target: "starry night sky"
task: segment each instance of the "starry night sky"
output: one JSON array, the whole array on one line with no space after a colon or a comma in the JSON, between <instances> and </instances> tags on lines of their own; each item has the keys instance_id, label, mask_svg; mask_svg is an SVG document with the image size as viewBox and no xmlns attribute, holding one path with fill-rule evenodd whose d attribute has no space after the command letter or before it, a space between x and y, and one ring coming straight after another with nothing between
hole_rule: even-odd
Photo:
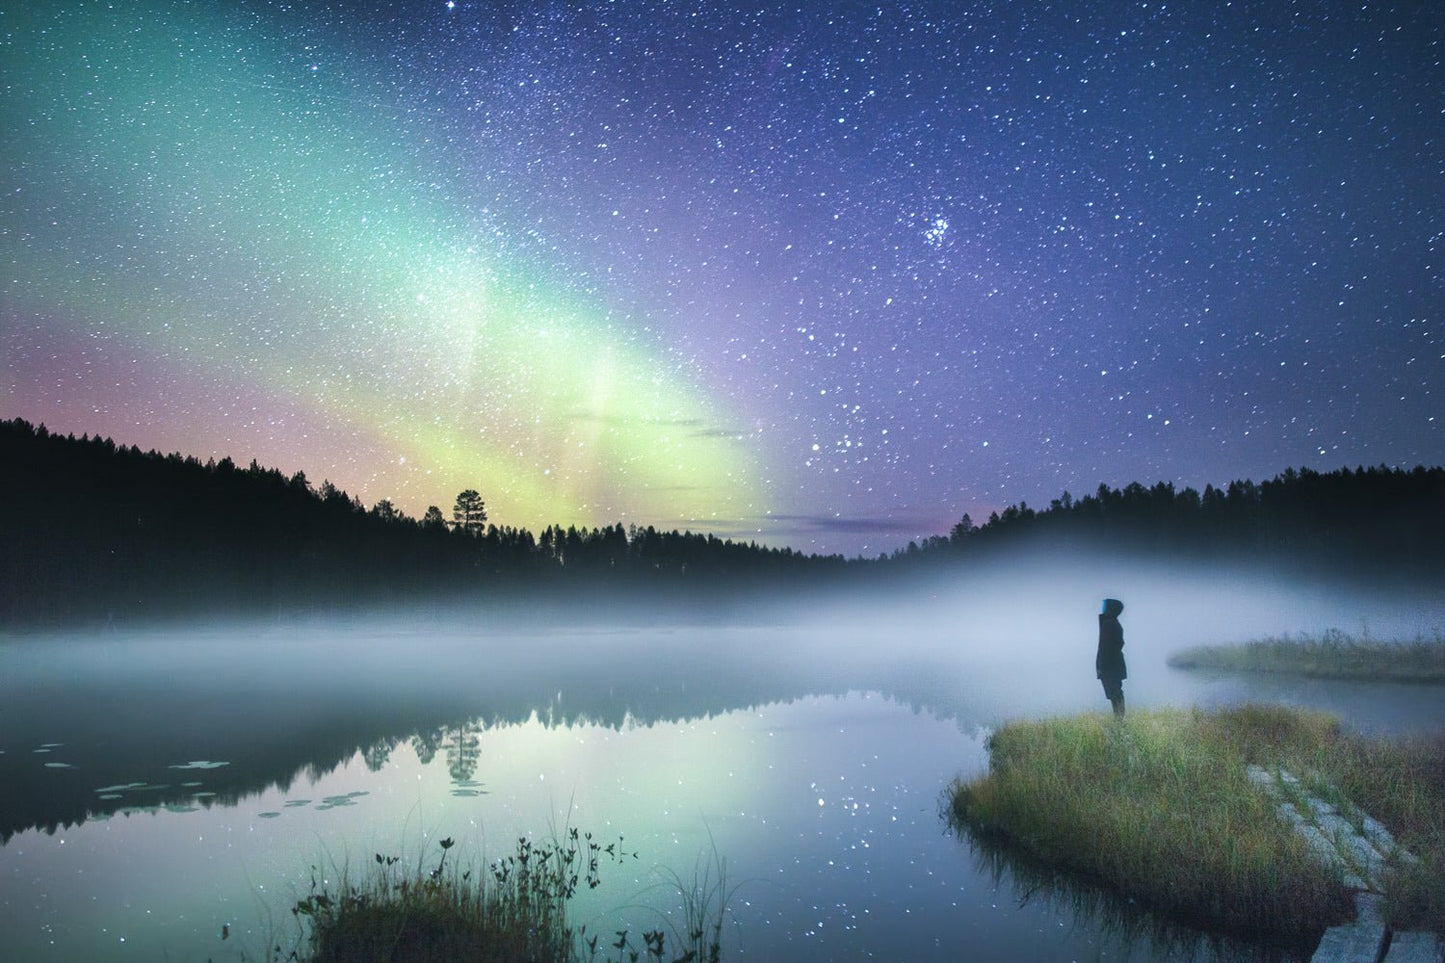
<instances>
[{"instance_id":1,"label":"starry night sky","mask_svg":"<svg viewBox=\"0 0 1445 963\"><path fill-rule=\"evenodd\" d=\"M5 416L151 448L274 466L417 515L474 486L499 524L655 524L819 551L876 554L1020 500L1039 508L1062 492L1161 480L1198 487L1295 468L1445 463L1441 249L1445 231L1445 6L1432 3L872 3L570 2L5 2L0 2L0 324Z\"/></svg>"}]
</instances>

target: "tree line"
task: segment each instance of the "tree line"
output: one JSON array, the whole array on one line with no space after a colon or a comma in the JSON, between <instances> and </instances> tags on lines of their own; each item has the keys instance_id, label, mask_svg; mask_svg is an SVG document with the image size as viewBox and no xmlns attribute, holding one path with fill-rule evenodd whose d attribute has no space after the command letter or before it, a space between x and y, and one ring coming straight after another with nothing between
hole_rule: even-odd
<instances>
[{"instance_id":1,"label":"tree line","mask_svg":"<svg viewBox=\"0 0 1445 963\"><path fill-rule=\"evenodd\" d=\"M1250 558L1286 568L1356 577L1375 575L1389 579L1432 579L1445 571L1445 467L1402 469L1381 465L1323 472L1291 468L1263 483L1237 479L1220 488L1207 484L1203 491L1162 481L1149 488L1136 482L1117 490L1101 483L1096 492L1076 499L1066 491L1040 511L1021 502L994 513L980 526L965 513L946 535L935 536L893 554L891 558L918 561L977 558L1000 547L1045 542L1059 546L1071 542L1126 551L1202 559Z\"/></svg>"},{"instance_id":2,"label":"tree line","mask_svg":"<svg viewBox=\"0 0 1445 963\"><path fill-rule=\"evenodd\" d=\"M385 498L369 508L327 480L315 487L301 470L287 477L277 469L149 451L117 444L108 438L63 436L17 418L0 425L0 552L0 626L176 614L361 605L573 588L582 583L678 588L759 584L783 575L807 581L842 565L842 559L721 539L714 535L643 528L550 526L539 533L489 521L483 497L473 488L459 493L448 518L439 506L430 506L419 520L409 517Z\"/></svg>"},{"instance_id":3,"label":"tree line","mask_svg":"<svg viewBox=\"0 0 1445 963\"><path fill-rule=\"evenodd\" d=\"M600 585L605 590L632 586L691 598L731 588L793 588L987 562L1002 549L1043 543L1215 559L1240 557L1337 574L1430 579L1445 571L1445 468L1356 468L1325 473L1291 469L1264 483L1239 481L1198 491L1165 483L1099 489L1078 499L1066 492L1039 511L1020 501L976 524L967 514L949 531L872 560L813 555L687 531L660 531L651 526L547 527L538 532L492 522L476 489L460 491L448 516L436 505L415 520L384 499L369 508L328 481L315 487L301 470L287 477L277 469L139 450L105 438L62 436L19 419L0 422L0 626L186 614L338 607L444 598L498 598Z\"/></svg>"}]
</instances>

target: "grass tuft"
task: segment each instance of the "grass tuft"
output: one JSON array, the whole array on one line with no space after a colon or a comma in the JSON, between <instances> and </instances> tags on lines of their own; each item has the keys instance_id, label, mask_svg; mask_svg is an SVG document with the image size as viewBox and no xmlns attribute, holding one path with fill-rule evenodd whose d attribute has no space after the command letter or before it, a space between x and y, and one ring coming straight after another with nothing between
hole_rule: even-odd
<instances>
[{"instance_id":1,"label":"grass tuft","mask_svg":"<svg viewBox=\"0 0 1445 963\"><path fill-rule=\"evenodd\" d=\"M956 826L986 845L1016 849L1035 861L1093 883L1189 927L1251 940L1306 945L1326 927L1351 918L1354 909L1338 870L1321 863L1245 774L1250 763L1308 773L1383 821L1421 860L1392 876L1386 914L1397 927L1445 930L1439 894L1445 891L1442 824L1445 803L1440 740L1377 740L1346 733L1332 716L1268 706L1247 706L1211 713L1195 710L1155 710L1121 719L1100 715L1008 724L989 737L990 770L986 777L951 787L951 814Z\"/></svg>"},{"instance_id":2,"label":"grass tuft","mask_svg":"<svg viewBox=\"0 0 1445 963\"><path fill-rule=\"evenodd\" d=\"M1176 668L1290 674L1314 678L1410 683L1445 684L1445 636L1437 631L1433 636L1419 635L1409 641L1387 641L1351 636L1337 629L1329 629L1319 636L1306 635L1269 637L1242 644L1207 646L1189 649L1171 656L1167 662Z\"/></svg>"},{"instance_id":3,"label":"grass tuft","mask_svg":"<svg viewBox=\"0 0 1445 963\"><path fill-rule=\"evenodd\" d=\"M689 907L689 934L676 940L684 946L670 954L667 935L660 930L642 933L642 946L635 946L625 929L606 942L570 924L567 905L580 888L598 887L601 862L637 858L616 843L602 844L570 827L561 839L538 845L522 837L512 854L478 871L448 860L453 839L440 840L441 853L434 868L401 866L399 858L377 854L359 880L343 869L335 886L319 881L313 868L310 892L292 908L305 933L296 950L283 957L278 946L271 958L316 963L553 963L605 960L657 963L716 963L721 960L721 930L726 898Z\"/></svg>"},{"instance_id":4,"label":"grass tuft","mask_svg":"<svg viewBox=\"0 0 1445 963\"><path fill-rule=\"evenodd\" d=\"M309 952L301 958L316 963L380 963L385 960L424 963L460 960L562 963L570 959L572 934L566 920L566 904L580 884L596 885L597 844L571 830L561 842L538 846L523 837L512 854L480 873L475 869L460 870L456 861L447 865L452 839L440 840L441 855L435 868L401 867L398 857L376 854L368 872L357 882L345 870L334 892L313 875L310 894L296 903L292 913L309 923Z\"/></svg>"}]
</instances>

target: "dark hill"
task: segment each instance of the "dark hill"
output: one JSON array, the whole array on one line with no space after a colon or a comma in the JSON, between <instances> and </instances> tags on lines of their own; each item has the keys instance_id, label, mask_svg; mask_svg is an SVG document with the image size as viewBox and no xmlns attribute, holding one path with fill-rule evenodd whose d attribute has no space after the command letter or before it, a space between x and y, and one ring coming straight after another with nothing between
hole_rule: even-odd
<instances>
[{"instance_id":1,"label":"dark hill","mask_svg":"<svg viewBox=\"0 0 1445 963\"><path fill-rule=\"evenodd\" d=\"M142 451L99 438L59 436L18 419L0 425L0 627L149 620L198 615L348 609L441 599L525 602L544 595L581 609L589 593L646 592L647 605L686 604L742 592L785 592L859 577L871 584L916 573L990 564L1000 553L1022 547L1081 547L1094 551L1213 561L1247 560L1317 575L1431 583L1445 573L1445 468L1358 468L1324 473L1292 469L1264 483L1238 481L1202 492L1165 483L1108 488L1076 500L1067 493L1039 512L1020 502L976 526L967 515L952 530L879 559L846 561L692 533L615 525L590 529L550 527L538 534L507 526L450 524L435 507L420 521L383 502L369 509L328 482L315 489L300 471L289 478L273 469Z\"/></svg>"},{"instance_id":2,"label":"dark hill","mask_svg":"<svg viewBox=\"0 0 1445 963\"><path fill-rule=\"evenodd\" d=\"M646 529L550 527L537 536L526 530L497 525L451 526L434 507L423 521L409 518L384 501L369 509L328 482L315 489L300 471L289 478L274 469L147 452L99 438L59 436L21 420L0 422L0 555L0 626L165 618L184 615L379 606L430 599L497 597L598 585L611 589L642 584L663 594L755 583L784 574L806 579L842 566L841 561L700 535Z\"/></svg>"},{"instance_id":3,"label":"dark hill","mask_svg":"<svg viewBox=\"0 0 1445 963\"><path fill-rule=\"evenodd\" d=\"M1220 562L1240 560L1318 576L1379 581L1432 582L1445 572L1445 469L1417 467L1409 471L1381 466L1328 472L1290 469L1263 484L1237 480L1220 489L1207 485L1203 492L1162 482L1149 489L1135 482L1118 491L1101 485L1095 494L1076 499L1066 493L1041 512L1020 503L994 515L977 527L966 514L947 537L934 537L908 555L974 558L1004 546L1077 544L1135 555Z\"/></svg>"}]
</instances>

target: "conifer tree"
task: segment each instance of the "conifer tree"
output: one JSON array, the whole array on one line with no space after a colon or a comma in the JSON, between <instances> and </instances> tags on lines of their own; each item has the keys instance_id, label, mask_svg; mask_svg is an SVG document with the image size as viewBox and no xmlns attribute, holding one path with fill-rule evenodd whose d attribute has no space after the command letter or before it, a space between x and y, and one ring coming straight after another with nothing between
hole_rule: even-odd
<instances>
[{"instance_id":1,"label":"conifer tree","mask_svg":"<svg viewBox=\"0 0 1445 963\"><path fill-rule=\"evenodd\" d=\"M479 493L473 489L468 489L458 493L453 509L452 526L456 529L474 535L482 535L487 519L487 515L483 501Z\"/></svg>"}]
</instances>

